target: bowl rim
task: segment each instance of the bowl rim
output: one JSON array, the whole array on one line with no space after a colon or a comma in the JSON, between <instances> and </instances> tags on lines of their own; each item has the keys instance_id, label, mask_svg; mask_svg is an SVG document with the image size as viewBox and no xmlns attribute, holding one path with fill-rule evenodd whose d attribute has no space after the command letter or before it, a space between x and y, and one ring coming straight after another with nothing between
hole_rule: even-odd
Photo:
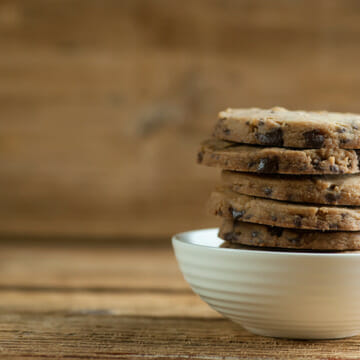
<instances>
[{"instance_id":1,"label":"bowl rim","mask_svg":"<svg viewBox=\"0 0 360 360\"><path fill-rule=\"evenodd\" d=\"M360 257L360 250L355 252L350 250L335 252L311 252L311 250L307 250L301 251L303 249L296 249L296 251L281 251L258 249L239 249L223 248L201 244L194 243L189 240L190 235L195 235L198 233L208 231L218 231L220 228L203 228L201 229L191 230L178 233L172 236L172 243L178 242L187 246L192 247L205 248L211 251L247 254L247 253L256 254L270 254L278 256L304 257L334 257L338 258L349 257Z\"/></svg>"}]
</instances>

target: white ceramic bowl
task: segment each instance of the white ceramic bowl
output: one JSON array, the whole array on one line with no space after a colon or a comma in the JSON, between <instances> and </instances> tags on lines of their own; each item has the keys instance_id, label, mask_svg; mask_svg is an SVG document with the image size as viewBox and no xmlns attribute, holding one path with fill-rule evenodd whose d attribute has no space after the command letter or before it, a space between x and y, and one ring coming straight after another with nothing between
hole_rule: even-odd
<instances>
[{"instance_id":1,"label":"white ceramic bowl","mask_svg":"<svg viewBox=\"0 0 360 360\"><path fill-rule=\"evenodd\" d=\"M205 229L178 234L173 237L174 250L183 275L194 291L214 309L226 317L240 324L246 329L256 334L275 337L310 339L324 339L348 337L360 333L360 253L323 253L250 250L218 248L223 241L217 237L217 229Z\"/></svg>"}]
</instances>

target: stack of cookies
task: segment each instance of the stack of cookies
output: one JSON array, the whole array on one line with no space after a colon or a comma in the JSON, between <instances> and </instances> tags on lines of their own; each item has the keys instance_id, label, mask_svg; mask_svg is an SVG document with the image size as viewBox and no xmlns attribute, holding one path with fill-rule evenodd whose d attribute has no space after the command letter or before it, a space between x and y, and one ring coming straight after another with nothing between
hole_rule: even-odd
<instances>
[{"instance_id":1,"label":"stack of cookies","mask_svg":"<svg viewBox=\"0 0 360 360\"><path fill-rule=\"evenodd\" d=\"M269 110L255 109L228 109L220 113L212 138L202 143L198 156L198 162L205 165L223 168L221 183L210 196L209 205L210 212L222 218L219 236L229 243L261 247L336 251L360 249L360 149L360 119L360 115L322 112L291 111L277 107Z\"/></svg>"}]
</instances>

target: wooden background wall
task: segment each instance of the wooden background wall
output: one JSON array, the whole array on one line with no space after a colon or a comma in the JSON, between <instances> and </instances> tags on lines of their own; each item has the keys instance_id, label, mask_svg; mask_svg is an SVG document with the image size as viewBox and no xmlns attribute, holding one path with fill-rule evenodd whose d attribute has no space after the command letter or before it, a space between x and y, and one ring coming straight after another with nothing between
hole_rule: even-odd
<instances>
[{"instance_id":1,"label":"wooden background wall","mask_svg":"<svg viewBox=\"0 0 360 360\"><path fill-rule=\"evenodd\" d=\"M164 238L175 232L198 227L215 226L218 221L206 215L204 208L206 199L218 176L217 170L196 166L195 159L197 144L210 133L218 111L229 106L237 107L281 105L294 108L360 111L360 2L345 0L274 0L0 0L0 234L59 235L128 238Z\"/></svg>"}]
</instances>

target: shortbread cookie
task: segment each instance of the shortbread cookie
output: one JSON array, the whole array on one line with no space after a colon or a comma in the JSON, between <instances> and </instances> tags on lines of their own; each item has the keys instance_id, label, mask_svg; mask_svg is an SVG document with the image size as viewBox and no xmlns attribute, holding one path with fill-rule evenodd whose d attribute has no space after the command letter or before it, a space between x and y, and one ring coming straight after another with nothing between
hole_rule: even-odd
<instances>
[{"instance_id":1,"label":"shortbread cookie","mask_svg":"<svg viewBox=\"0 0 360 360\"><path fill-rule=\"evenodd\" d=\"M227 171L222 171L222 180L225 185L231 187L233 191L243 194L292 202L301 202L325 204L338 205L360 206L360 174L348 175L299 176L293 175L269 175Z\"/></svg>"},{"instance_id":2,"label":"shortbread cookie","mask_svg":"<svg viewBox=\"0 0 360 360\"><path fill-rule=\"evenodd\" d=\"M322 250L360 250L360 232L355 231L349 232L325 231L327 232L291 229L242 222L225 219L222 224L219 231L219 237L234 244L240 244L249 246L268 247L295 249Z\"/></svg>"},{"instance_id":3,"label":"shortbread cookie","mask_svg":"<svg viewBox=\"0 0 360 360\"><path fill-rule=\"evenodd\" d=\"M272 147L248 146L214 139L210 139L202 143L197 159L199 163L209 166L220 167L227 170L264 173L299 174L339 174L356 173L360 172L359 167L359 161L356 150L334 149L309 149L303 150Z\"/></svg>"},{"instance_id":4,"label":"shortbread cookie","mask_svg":"<svg viewBox=\"0 0 360 360\"><path fill-rule=\"evenodd\" d=\"M235 220L281 227L290 228L319 230L360 231L360 207L354 207L350 208L331 206L320 206L279 201L238 194L227 188L220 187L211 194L209 202L209 209L212 214Z\"/></svg>"},{"instance_id":5,"label":"shortbread cookie","mask_svg":"<svg viewBox=\"0 0 360 360\"><path fill-rule=\"evenodd\" d=\"M219 113L219 120L215 127L214 134L217 138L242 143L263 145L270 146L278 146L302 148L320 148L327 147L353 149L360 149L360 115L345 113L318 112L290 111L280 107L276 107L271 109L265 110L256 108L244 109L228 109Z\"/></svg>"}]
</instances>

